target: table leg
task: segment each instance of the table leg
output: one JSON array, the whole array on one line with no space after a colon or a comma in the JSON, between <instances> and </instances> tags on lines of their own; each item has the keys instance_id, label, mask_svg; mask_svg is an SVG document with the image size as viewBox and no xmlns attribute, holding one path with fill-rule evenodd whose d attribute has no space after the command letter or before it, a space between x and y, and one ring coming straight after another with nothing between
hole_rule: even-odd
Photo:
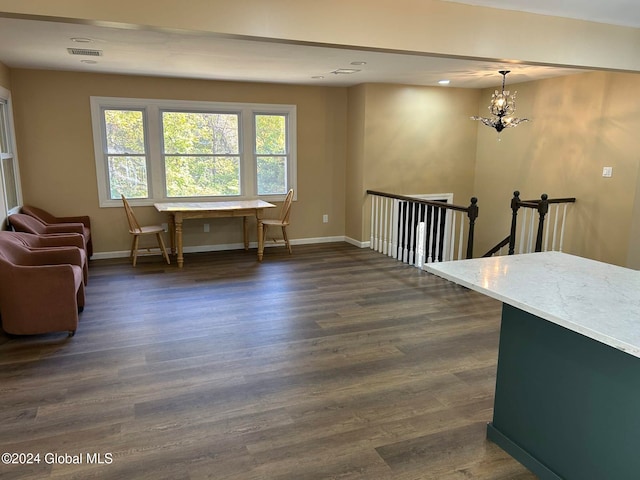
<instances>
[{"instance_id":1,"label":"table leg","mask_svg":"<svg viewBox=\"0 0 640 480\"><path fill-rule=\"evenodd\" d=\"M262 220L261 218L257 217L257 228L258 250L258 261L262 261L263 257L264 247L264 229L263 225Z\"/></svg>"},{"instance_id":2,"label":"table leg","mask_svg":"<svg viewBox=\"0 0 640 480\"><path fill-rule=\"evenodd\" d=\"M176 236L175 221L174 214L169 213L169 224L170 246L170 250L173 256L176 252L176 247L175 234Z\"/></svg>"},{"instance_id":3,"label":"table leg","mask_svg":"<svg viewBox=\"0 0 640 480\"><path fill-rule=\"evenodd\" d=\"M248 218L247 216L243 216L243 233L244 245L244 249L247 250L249 249L249 245L248 224Z\"/></svg>"},{"instance_id":4,"label":"table leg","mask_svg":"<svg viewBox=\"0 0 640 480\"><path fill-rule=\"evenodd\" d=\"M175 227L177 247L177 258L178 268L182 268L184 263L183 254L183 236L182 221L182 217L178 215L175 221Z\"/></svg>"}]
</instances>

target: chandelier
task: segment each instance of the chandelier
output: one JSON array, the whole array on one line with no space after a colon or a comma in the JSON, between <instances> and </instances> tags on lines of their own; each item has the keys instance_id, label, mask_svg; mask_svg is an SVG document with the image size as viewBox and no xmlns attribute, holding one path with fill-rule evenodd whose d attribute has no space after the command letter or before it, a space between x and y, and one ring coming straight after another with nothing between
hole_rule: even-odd
<instances>
[{"instance_id":1,"label":"chandelier","mask_svg":"<svg viewBox=\"0 0 640 480\"><path fill-rule=\"evenodd\" d=\"M502 89L499 93L498 89L493 93L489 109L491 113L492 117L489 118L476 116L471 117L472 120L479 120L484 124L493 128L499 133L505 128L515 127L522 122L530 121L525 118L517 118L512 116L516 110L515 103L516 91L511 95L509 91L505 91L505 85L506 75L511 72L507 70L503 70L498 72L503 76L502 83Z\"/></svg>"}]
</instances>

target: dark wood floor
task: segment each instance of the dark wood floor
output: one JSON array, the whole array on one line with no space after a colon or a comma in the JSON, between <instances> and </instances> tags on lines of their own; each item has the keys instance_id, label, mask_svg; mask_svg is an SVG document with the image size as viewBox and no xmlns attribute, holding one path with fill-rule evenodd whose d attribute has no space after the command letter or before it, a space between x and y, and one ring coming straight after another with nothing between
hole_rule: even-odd
<instances>
[{"instance_id":1,"label":"dark wood floor","mask_svg":"<svg viewBox=\"0 0 640 480\"><path fill-rule=\"evenodd\" d=\"M94 261L91 266L86 305L77 334L72 339L63 334L21 338L0 334L0 452L40 453L40 465L0 465L1 479L198 479L271 480L356 479L521 480L537 478L484 437L492 412L500 313L500 303L368 250L340 243L297 247L291 257L281 248L268 248L263 263L256 263L254 251L187 255L183 269L162 264L160 257L143 258L135 269L123 261ZM83 464L51 463L49 452L81 457ZM86 454L101 454L104 465L89 464Z\"/></svg>"}]
</instances>

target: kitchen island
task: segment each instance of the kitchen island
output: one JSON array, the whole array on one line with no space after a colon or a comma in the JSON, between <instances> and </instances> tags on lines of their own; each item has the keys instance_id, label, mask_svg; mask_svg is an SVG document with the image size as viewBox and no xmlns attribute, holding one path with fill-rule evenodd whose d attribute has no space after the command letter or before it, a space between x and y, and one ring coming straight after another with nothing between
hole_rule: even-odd
<instances>
[{"instance_id":1,"label":"kitchen island","mask_svg":"<svg viewBox=\"0 0 640 480\"><path fill-rule=\"evenodd\" d=\"M427 271L503 302L493 418L487 429L487 436L542 479L593 480L640 479L640 272L558 252L529 254L475 259L430 264L425 267Z\"/></svg>"}]
</instances>

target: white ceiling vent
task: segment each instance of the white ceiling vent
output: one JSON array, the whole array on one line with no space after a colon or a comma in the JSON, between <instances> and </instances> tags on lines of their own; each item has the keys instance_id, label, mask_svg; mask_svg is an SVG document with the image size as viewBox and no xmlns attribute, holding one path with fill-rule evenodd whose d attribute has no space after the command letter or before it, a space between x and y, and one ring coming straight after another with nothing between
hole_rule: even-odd
<instances>
[{"instance_id":1,"label":"white ceiling vent","mask_svg":"<svg viewBox=\"0 0 640 480\"><path fill-rule=\"evenodd\" d=\"M72 55L91 56L102 56L102 50L89 49L77 48L67 48L68 53Z\"/></svg>"}]
</instances>

